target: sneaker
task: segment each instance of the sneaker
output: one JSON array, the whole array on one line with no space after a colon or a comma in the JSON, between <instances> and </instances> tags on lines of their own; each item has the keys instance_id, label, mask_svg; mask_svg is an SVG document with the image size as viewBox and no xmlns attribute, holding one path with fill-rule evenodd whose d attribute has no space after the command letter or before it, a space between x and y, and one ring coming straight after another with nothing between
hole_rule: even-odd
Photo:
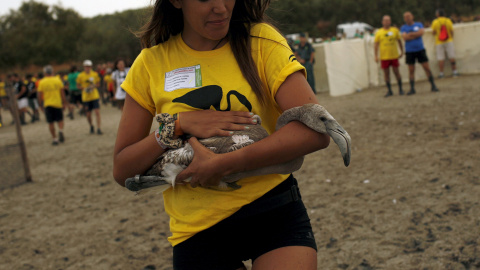
<instances>
[{"instance_id":1,"label":"sneaker","mask_svg":"<svg viewBox=\"0 0 480 270\"><path fill-rule=\"evenodd\" d=\"M59 132L59 142L63 143L65 140L63 133L64 132Z\"/></svg>"},{"instance_id":2,"label":"sneaker","mask_svg":"<svg viewBox=\"0 0 480 270\"><path fill-rule=\"evenodd\" d=\"M439 89L435 87L434 87L430 90L433 92L439 92Z\"/></svg>"},{"instance_id":3,"label":"sneaker","mask_svg":"<svg viewBox=\"0 0 480 270\"><path fill-rule=\"evenodd\" d=\"M438 76L438 79L440 79L444 78L444 74L442 73L441 72Z\"/></svg>"},{"instance_id":4,"label":"sneaker","mask_svg":"<svg viewBox=\"0 0 480 270\"><path fill-rule=\"evenodd\" d=\"M94 134L95 130L94 131L94 126L90 126L90 134Z\"/></svg>"},{"instance_id":5,"label":"sneaker","mask_svg":"<svg viewBox=\"0 0 480 270\"><path fill-rule=\"evenodd\" d=\"M97 133L98 135L102 135L104 133L99 129L97 129Z\"/></svg>"},{"instance_id":6,"label":"sneaker","mask_svg":"<svg viewBox=\"0 0 480 270\"><path fill-rule=\"evenodd\" d=\"M72 121L74 118L74 116L72 112L71 111L68 115L68 116Z\"/></svg>"},{"instance_id":7,"label":"sneaker","mask_svg":"<svg viewBox=\"0 0 480 270\"><path fill-rule=\"evenodd\" d=\"M453 72L453 77L455 78L459 76L459 74L457 70L456 70L454 71Z\"/></svg>"},{"instance_id":8,"label":"sneaker","mask_svg":"<svg viewBox=\"0 0 480 270\"><path fill-rule=\"evenodd\" d=\"M407 94L407 95L411 95L416 94L416 93L415 89L411 89Z\"/></svg>"},{"instance_id":9,"label":"sneaker","mask_svg":"<svg viewBox=\"0 0 480 270\"><path fill-rule=\"evenodd\" d=\"M384 97L386 98L391 96L394 94L390 91L388 91L386 95Z\"/></svg>"},{"instance_id":10,"label":"sneaker","mask_svg":"<svg viewBox=\"0 0 480 270\"><path fill-rule=\"evenodd\" d=\"M52 140L52 145L55 146L56 146L60 143L56 140L54 140L53 142Z\"/></svg>"},{"instance_id":11,"label":"sneaker","mask_svg":"<svg viewBox=\"0 0 480 270\"><path fill-rule=\"evenodd\" d=\"M399 90L399 95L404 95L404 91L403 90Z\"/></svg>"}]
</instances>

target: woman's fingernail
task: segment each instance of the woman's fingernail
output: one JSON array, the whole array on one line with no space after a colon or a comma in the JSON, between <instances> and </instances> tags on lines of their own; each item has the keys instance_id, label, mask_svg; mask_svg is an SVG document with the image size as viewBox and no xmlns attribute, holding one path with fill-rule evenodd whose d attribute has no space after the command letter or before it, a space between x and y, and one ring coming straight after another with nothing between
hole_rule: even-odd
<instances>
[{"instance_id":1,"label":"woman's fingernail","mask_svg":"<svg viewBox=\"0 0 480 270\"><path fill-rule=\"evenodd\" d=\"M230 130L229 135L233 135L234 133L235 132L231 131Z\"/></svg>"},{"instance_id":2,"label":"woman's fingernail","mask_svg":"<svg viewBox=\"0 0 480 270\"><path fill-rule=\"evenodd\" d=\"M255 124L257 124L257 119L254 119L252 122Z\"/></svg>"},{"instance_id":3,"label":"woman's fingernail","mask_svg":"<svg viewBox=\"0 0 480 270\"><path fill-rule=\"evenodd\" d=\"M255 116L253 115L255 114L250 112L250 116Z\"/></svg>"},{"instance_id":4,"label":"woman's fingernail","mask_svg":"<svg viewBox=\"0 0 480 270\"><path fill-rule=\"evenodd\" d=\"M251 128L249 126L245 126L246 131L247 130Z\"/></svg>"}]
</instances>

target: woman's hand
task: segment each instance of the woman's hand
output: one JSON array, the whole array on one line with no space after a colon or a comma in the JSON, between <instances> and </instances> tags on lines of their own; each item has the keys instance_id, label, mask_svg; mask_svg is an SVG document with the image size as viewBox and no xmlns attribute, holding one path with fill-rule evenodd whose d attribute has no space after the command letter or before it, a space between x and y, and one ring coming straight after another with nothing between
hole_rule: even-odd
<instances>
[{"instance_id":1,"label":"woman's hand","mask_svg":"<svg viewBox=\"0 0 480 270\"><path fill-rule=\"evenodd\" d=\"M194 151L194 155L193 160L187 168L177 175L175 182L177 184L183 184L185 180L191 177L190 184L194 188L199 186L203 187L218 186L219 183L222 177L226 175L227 171L221 165L220 159L221 161L220 155L214 153L205 147L193 136L189 141Z\"/></svg>"},{"instance_id":2,"label":"woman's hand","mask_svg":"<svg viewBox=\"0 0 480 270\"><path fill-rule=\"evenodd\" d=\"M180 121L180 125L183 132L198 138L207 138L215 136L231 136L233 131L244 130L245 128L244 124L256 124L256 120L253 119L253 113L237 111L229 111L223 112L211 110L204 110L200 111L181 112L179 117Z\"/></svg>"}]
</instances>

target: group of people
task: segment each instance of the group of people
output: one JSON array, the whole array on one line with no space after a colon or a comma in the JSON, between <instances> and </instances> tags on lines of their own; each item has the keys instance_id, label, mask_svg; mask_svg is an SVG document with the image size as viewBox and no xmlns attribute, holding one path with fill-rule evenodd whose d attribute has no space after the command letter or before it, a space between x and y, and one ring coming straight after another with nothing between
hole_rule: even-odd
<instances>
[{"instance_id":1,"label":"group of people","mask_svg":"<svg viewBox=\"0 0 480 270\"><path fill-rule=\"evenodd\" d=\"M72 66L68 74L55 74L52 66L48 65L43 68L43 72L39 73L36 78L29 74L23 79L16 73L8 75L6 81L0 80L0 105L12 113L8 100L6 88L10 87L16 100L16 104L19 114L20 124L24 125L27 124L26 115L30 115L32 123L40 120L40 109L44 114L53 140L51 145L57 145L65 140L63 129L64 127L64 110L68 108L68 115L73 121L75 108L79 108L79 113L86 116L89 126L89 132L93 134L95 133L99 135L103 134L101 127L100 104L100 96L101 76L91 68L93 64L91 60L85 60L83 63L83 71L79 72L76 66ZM107 72L105 83L117 91L111 95L120 109L122 109L126 94L124 90L119 86L124 82L128 69L124 60L118 60L115 64L116 69L112 72ZM95 125L92 119L92 111L96 118ZM0 110L0 126L3 125ZM55 127L55 123L57 123L58 129L58 137Z\"/></svg>"},{"instance_id":2,"label":"group of people","mask_svg":"<svg viewBox=\"0 0 480 270\"><path fill-rule=\"evenodd\" d=\"M416 93L415 86L415 65L417 61L422 66L431 85L431 92L438 92L439 90L435 84L422 38L425 29L422 23L414 21L414 17L412 13L407 11L403 15L405 24L399 29L391 26L391 16L385 15L382 20L382 28L377 31L375 35L374 53L376 63L380 60L386 85L388 90L385 97L393 96L390 78L390 66L392 68L398 83L399 91L400 96L405 94L402 88L402 79L399 70L399 59L405 54L409 72L410 90L406 95L412 95ZM453 25L451 20L445 17L445 12L440 9L435 12L437 17L432 24L433 34L435 35L436 53L440 71L439 78L444 78L444 64L446 56L450 61L454 78L458 76L455 59L455 51L453 43ZM402 38L405 42L405 51L403 47Z\"/></svg>"}]
</instances>

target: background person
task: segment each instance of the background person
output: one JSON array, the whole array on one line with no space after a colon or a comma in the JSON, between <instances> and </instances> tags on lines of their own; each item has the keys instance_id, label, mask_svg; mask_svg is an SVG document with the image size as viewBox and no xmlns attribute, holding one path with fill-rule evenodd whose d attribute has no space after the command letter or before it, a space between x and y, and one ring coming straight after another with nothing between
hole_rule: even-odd
<instances>
[{"instance_id":1,"label":"background person","mask_svg":"<svg viewBox=\"0 0 480 270\"><path fill-rule=\"evenodd\" d=\"M435 44L436 54L440 71L439 78L444 78L444 70L445 56L447 56L450 61L453 75L453 77L457 77L458 75L455 58L455 49L453 41L454 34L452 21L449 18L445 17L445 13L443 9L438 9L436 12L437 19L434 20L431 27L435 36Z\"/></svg>"},{"instance_id":2,"label":"background person","mask_svg":"<svg viewBox=\"0 0 480 270\"><path fill-rule=\"evenodd\" d=\"M31 118L31 123L33 123L40 120L39 115L39 106L37 98L37 90L35 82L32 80L34 79L32 74L27 74L26 79L27 83L26 85L28 96L28 103L33 112L33 114Z\"/></svg>"},{"instance_id":3,"label":"background person","mask_svg":"<svg viewBox=\"0 0 480 270\"><path fill-rule=\"evenodd\" d=\"M83 103L87 119L90 126L90 134L95 134L95 128L92 122L92 111L95 113L97 125L97 134L99 135L103 134L100 127L101 123L100 112L100 103L99 101L100 97L98 89L100 82L100 78L96 71L92 71L92 61L88 60L83 61L84 71L79 74L77 78L77 85L78 89L82 90L82 103Z\"/></svg>"},{"instance_id":4,"label":"background person","mask_svg":"<svg viewBox=\"0 0 480 270\"><path fill-rule=\"evenodd\" d=\"M112 69L108 68L107 69L106 74L104 78L104 82L106 86L108 99L112 106L116 106L115 101L115 89L114 82L112 78Z\"/></svg>"},{"instance_id":5,"label":"background person","mask_svg":"<svg viewBox=\"0 0 480 270\"><path fill-rule=\"evenodd\" d=\"M123 111L124 104L126 96L126 92L124 90L120 85L124 82L130 68L126 67L125 61L122 59L116 61L115 66L115 72L114 70L111 76L113 80L116 91L115 92L115 101L117 102L117 106Z\"/></svg>"},{"instance_id":6,"label":"background person","mask_svg":"<svg viewBox=\"0 0 480 270\"><path fill-rule=\"evenodd\" d=\"M2 115L1 113L2 109L6 107L5 104L7 103L3 100L6 100L8 103L8 97L5 88L5 82L4 82L2 77L0 77L0 127L4 126L3 125L2 119Z\"/></svg>"},{"instance_id":7,"label":"background person","mask_svg":"<svg viewBox=\"0 0 480 270\"><path fill-rule=\"evenodd\" d=\"M412 13L408 11L404 13L404 18L405 24L401 28L402 37L405 41L406 57L406 62L408 66L409 70L409 76L411 89L406 95L411 95L416 93L414 85L415 85L415 64L417 60L420 63L424 70L431 85L431 92L437 92L439 91L435 84L429 65L427 56L422 37L424 33L424 28L422 23L414 21L414 17Z\"/></svg>"},{"instance_id":8,"label":"background person","mask_svg":"<svg viewBox=\"0 0 480 270\"><path fill-rule=\"evenodd\" d=\"M391 65L397 80L399 88L399 94L403 95L404 93L402 89L402 81L401 76L399 70L399 60L403 55L404 50L399 31L396 27L391 27L391 18L389 15L385 15L382 20L383 27L378 30L375 35L374 46L375 61L378 62L379 61L378 54L379 49L380 52L381 67L384 73L384 77L388 90L387 94L384 97L388 97L394 94L391 89L390 76L390 67ZM398 46L400 49L400 54L398 53Z\"/></svg>"},{"instance_id":9,"label":"background person","mask_svg":"<svg viewBox=\"0 0 480 270\"><path fill-rule=\"evenodd\" d=\"M77 86L77 78L80 73L78 72L77 68L78 67L74 65L72 66L71 67L70 72L67 79L68 83L69 96L70 100L69 105L69 115L70 119L74 120L74 107L80 108L80 110L83 110L82 101L82 92Z\"/></svg>"},{"instance_id":10,"label":"background person","mask_svg":"<svg viewBox=\"0 0 480 270\"><path fill-rule=\"evenodd\" d=\"M64 90L64 85L62 81L59 77L54 75L52 66L49 65L44 67L44 71L45 77L40 82L38 88L39 99L42 104L49 129L53 139L52 145L58 145L59 142L63 143L65 139L63 131L64 128L63 113L67 103ZM58 138L56 137L55 122L57 123L59 131Z\"/></svg>"},{"instance_id":11,"label":"background person","mask_svg":"<svg viewBox=\"0 0 480 270\"><path fill-rule=\"evenodd\" d=\"M25 84L19 76L18 74L14 73L13 76L13 88L15 92L15 97L17 100L17 105L19 113L20 123L22 125L26 125L25 116L26 113L32 115L28 110L28 93L27 88Z\"/></svg>"},{"instance_id":12,"label":"background person","mask_svg":"<svg viewBox=\"0 0 480 270\"><path fill-rule=\"evenodd\" d=\"M316 94L315 82L313 65L315 60L315 50L311 44L307 40L305 33L300 33L300 42L295 52L296 57L299 62L305 67L307 74L307 80L312 90Z\"/></svg>"}]
</instances>

